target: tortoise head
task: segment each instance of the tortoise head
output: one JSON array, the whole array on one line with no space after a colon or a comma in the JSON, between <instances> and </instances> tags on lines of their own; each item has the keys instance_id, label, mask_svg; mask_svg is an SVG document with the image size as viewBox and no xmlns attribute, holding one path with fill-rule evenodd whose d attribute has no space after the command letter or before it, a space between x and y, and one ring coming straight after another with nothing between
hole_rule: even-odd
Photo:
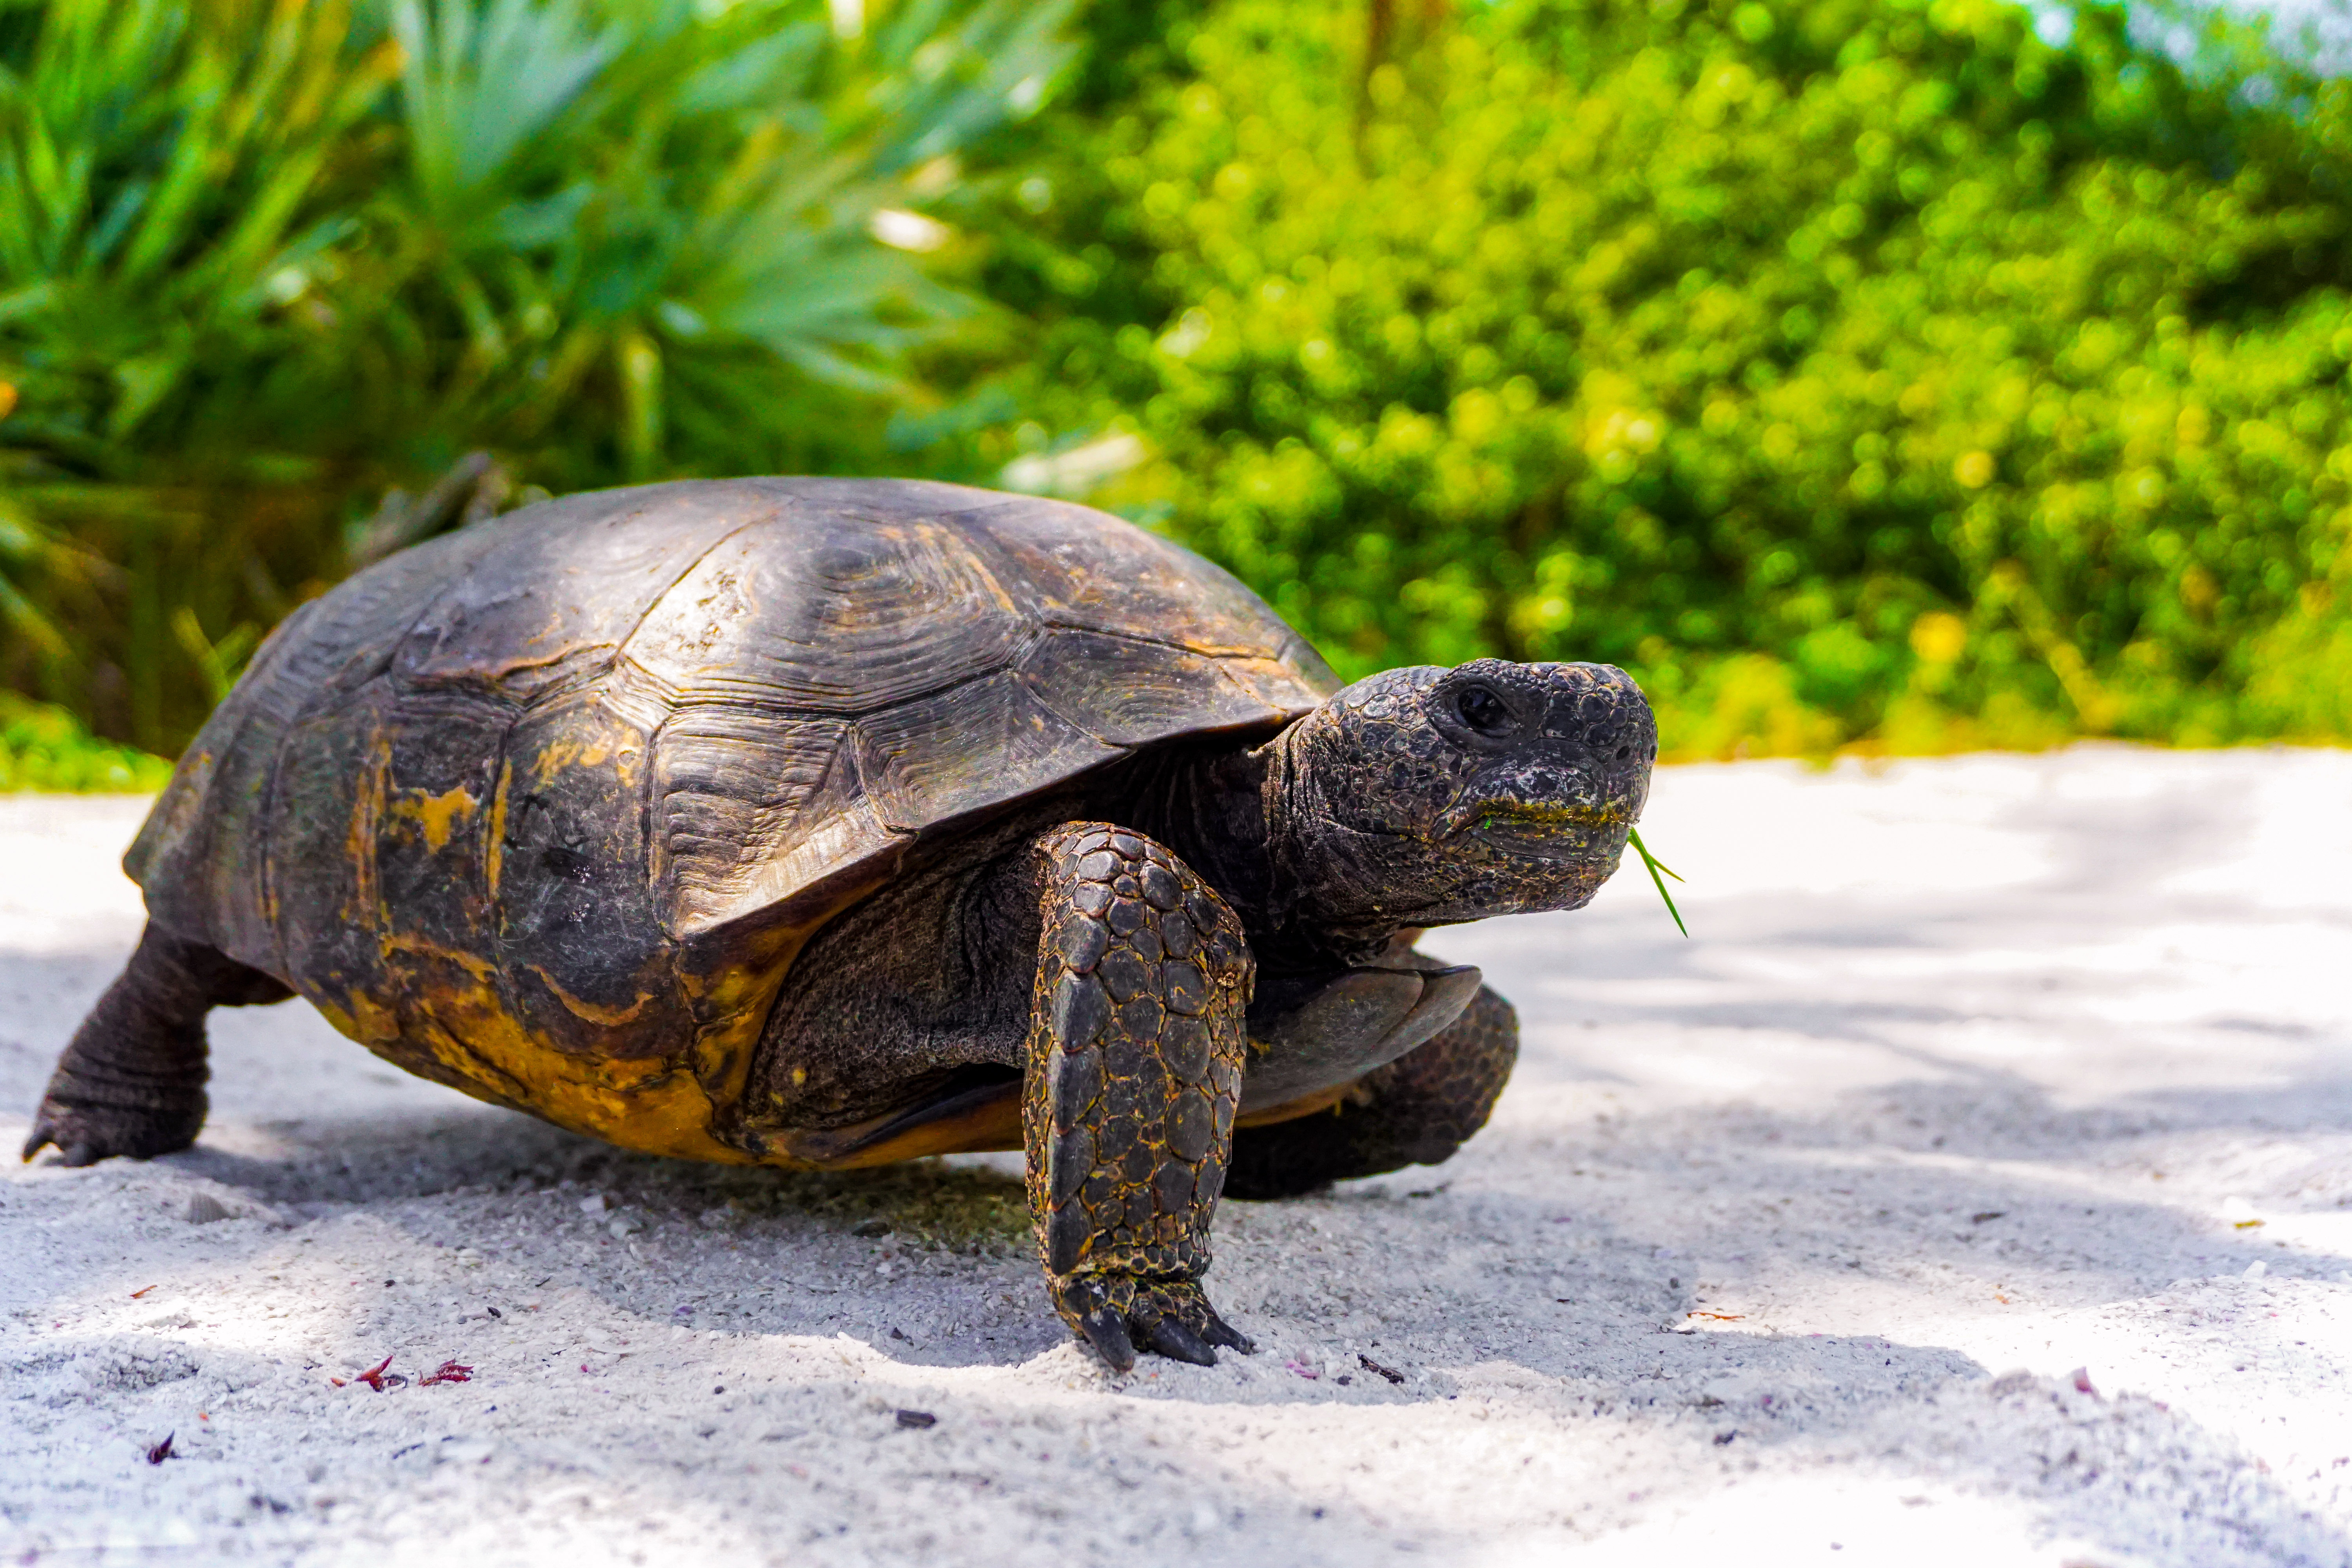
<instances>
[{"instance_id":1,"label":"tortoise head","mask_svg":"<svg viewBox=\"0 0 2352 1568\"><path fill-rule=\"evenodd\" d=\"M1286 868L1301 914L1343 925L1428 925L1584 905L1614 870L1644 803L1657 744L1654 717L1634 681L1612 665L1478 660L1452 668L1419 667L1393 669L1345 687L1276 742L1285 754L1277 799L1273 802L1274 853Z\"/></svg>"}]
</instances>

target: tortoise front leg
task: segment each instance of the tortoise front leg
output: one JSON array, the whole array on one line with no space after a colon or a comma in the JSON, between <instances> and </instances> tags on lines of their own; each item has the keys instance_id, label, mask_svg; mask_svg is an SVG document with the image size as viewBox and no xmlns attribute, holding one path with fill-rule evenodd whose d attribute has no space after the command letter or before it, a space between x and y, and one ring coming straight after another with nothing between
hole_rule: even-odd
<instances>
[{"instance_id":1,"label":"tortoise front leg","mask_svg":"<svg viewBox=\"0 0 2352 1568\"><path fill-rule=\"evenodd\" d=\"M1179 1360L1213 1365L1213 1344L1254 1348L1214 1312L1197 1283L1209 1268L1208 1226L1224 1179L1240 1091L1253 965L1239 921L1217 893L1160 844L1108 823L1069 823L1038 837L1043 929L1027 1041L1024 1110L1028 1198L1055 1309L1117 1371L1132 1368L1137 1344Z\"/></svg>"}]
</instances>

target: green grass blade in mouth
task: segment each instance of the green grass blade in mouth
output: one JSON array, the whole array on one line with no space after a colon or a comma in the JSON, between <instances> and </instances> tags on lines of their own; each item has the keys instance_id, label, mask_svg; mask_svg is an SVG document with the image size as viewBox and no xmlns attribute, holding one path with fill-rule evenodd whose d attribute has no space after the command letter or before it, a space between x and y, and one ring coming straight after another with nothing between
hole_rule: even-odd
<instances>
[{"instance_id":1,"label":"green grass blade in mouth","mask_svg":"<svg viewBox=\"0 0 2352 1568\"><path fill-rule=\"evenodd\" d=\"M1669 892L1665 888L1661 873L1678 881L1685 879L1656 859L1645 847L1637 830L1629 830L1629 841L1641 858L1681 934L1687 938L1689 933Z\"/></svg>"}]
</instances>

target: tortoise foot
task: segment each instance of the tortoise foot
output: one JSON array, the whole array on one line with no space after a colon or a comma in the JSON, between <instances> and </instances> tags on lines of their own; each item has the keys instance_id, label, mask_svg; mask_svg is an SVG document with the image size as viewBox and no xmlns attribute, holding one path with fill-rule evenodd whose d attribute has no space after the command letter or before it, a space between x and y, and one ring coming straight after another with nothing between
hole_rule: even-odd
<instances>
[{"instance_id":1,"label":"tortoise foot","mask_svg":"<svg viewBox=\"0 0 2352 1568\"><path fill-rule=\"evenodd\" d=\"M149 923L130 960L77 1030L52 1074L20 1156L26 1161L54 1143L68 1165L81 1167L115 1155L143 1159L182 1151L195 1142L208 1111L205 1016L213 1006L260 1005L292 994L282 984L206 946L185 940Z\"/></svg>"},{"instance_id":2,"label":"tortoise foot","mask_svg":"<svg viewBox=\"0 0 2352 1568\"><path fill-rule=\"evenodd\" d=\"M1216 1364L1215 1347L1223 1346L1247 1354L1255 1352L1255 1343L1223 1320L1195 1282L1139 1279L1121 1276L1087 1276L1055 1283L1053 1290L1055 1307L1112 1370L1122 1374L1134 1367L1139 1348L1174 1360L1204 1366Z\"/></svg>"},{"instance_id":3,"label":"tortoise foot","mask_svg":"<svg viewBox=\"0 0 2352 1568\"><path fill-rule=\"evenodd\" d=\"M20 1155L27 1163L47 1147L56 1146L65 1166L80 1167L114 1156L147 1159L184 1150L194 1143L206 1118L206 1097L200 1088L188 1095L155 1095L148 1104L76 1102L54 1091L44 1097Z\"/></svg>"}]
</instances>

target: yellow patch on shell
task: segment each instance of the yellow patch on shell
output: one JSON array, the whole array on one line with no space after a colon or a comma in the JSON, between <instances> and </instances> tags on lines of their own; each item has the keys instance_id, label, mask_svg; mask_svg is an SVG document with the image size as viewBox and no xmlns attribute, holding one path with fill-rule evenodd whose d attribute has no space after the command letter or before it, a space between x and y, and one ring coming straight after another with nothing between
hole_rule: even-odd
<instances>
[{"instance_id":1,"label":"yellow patch on shell","mask_svg":"<svg viewBox=\"0 0 2352 1568\"><path fill-rule=\"evenodd\" d=\"M713 1136L711 1096L687 1064L667 1058L592 1058L562 1051L513 1019L481 964L480 984L437 984L413 1006L397 1009L358 992L349 996L350 1011L316 998L320 1012L335 1028L395 1066L492 1104L529 1112L570 1131L642 1152L708 1162L806 1166L808 1162L771 1154L764 1159ZM756 1013L727 1030L740 1038L706 1043L723 1058L742 1054L759 1021Z\"/></svg>"},{"instance_id":2,"label":"yellow patch on shell","mask_svg":"<svg viewBox=\"0 0 2352 1568\"><path fill-rule=\"evenodd\" d=\"M636 1021L655 998L652 994L640 992L633 1005L625 1007L611 1007L590 1003L566 991L543 966L525 963L524 968L538 978L566 1009L584 1021L604 1027L619 1027Z\"/></svg>"},{"instance_id":3,"label":"yellow patch on shell","mask_svg":"<svg viewBox=\"0 0 2352 1568\"><path fill-rule=\"evenodd\" d=\"M427 847L436 853L446 847L456 823L469 818L481 803L461 784L437 795L430 795L420 790L402 791L401 797L391 805L391 816L419 824Z\"/></svg>"}]
</instances>

